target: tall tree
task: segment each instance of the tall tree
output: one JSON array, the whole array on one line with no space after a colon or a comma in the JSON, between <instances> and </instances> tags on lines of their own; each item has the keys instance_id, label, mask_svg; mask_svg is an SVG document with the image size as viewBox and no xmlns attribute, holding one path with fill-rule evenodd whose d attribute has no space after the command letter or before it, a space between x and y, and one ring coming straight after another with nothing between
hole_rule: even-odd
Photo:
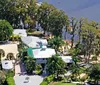
<instances>
[{"instance_id":1,"label":"tall tree","mask_svg":"<svg viewBox=\"0 0 100 85\"><path fill-rule=\"evenodd\" d=\"M0 40L1 42L9 40L10 36L12 35L13 29L9 22L5 20L0 20Z\"/></svg>"},{"instance_id":2,"label":"tall tree","mask_svg":"<svg viewBox=\"0 0 100 85\"><path fill-rule=\"evenodd\" d=\"M33 27L31 26L37 24L35 22L35 18L36 10L35 12L36 8L35 9L36 5L36 0L2 0L4 1L0 1L0 19L4 19L10 22L11 25L15 28L24 28L27 23L29 27Z\"/></svg>"},{"instance_id":3,"label":"tall tree","mask_svg":"<svg viewBox=\"0 0 100 85\"><path fill-rule=\"evenodd\" d=\"M81 42L81 33L82 27L84 23L84 19L82 18L81 18L78 23L79 24L78 27L78 32L79 40L78 44L82 43Z\"/></svg>"},{"instance_id":4,"label":"tall tree","mask_svg":"<svg viewBox=\"0 0 100 85\"><path fill-rule=\"evenodd\" d=\"M87 22L89 21L85 22L85 23L82 28L81 33L82 42L83 48L82 48L84 55L85 56L88 63L89 63L89 62L90 57L93 53L94 55L95 49L99 49L95 47L99 45L99 43L98 43L100 39L97 37L100 37L100 32L99 34L100 30L95 27L92 25L91 26L91 22Z\"/></svg>"},{"instance_id":5,"label":"tall tree","mask_svg":"<svg viewBox=\"0 0 100 85\"><path fill-rule=\"evenodd\" d=\"M65 70L66 64L65 63L59 56L55 55L53 56L52 57L48 59L47 64L47 71L49 74L53 74L54 75L58 78L58 77L60 74L64 74L66 71Z\"/></svg>"},{"instance_id":6,"label":"tall tree","mask_svg":"<svg viewBox=\"0 0 100 85\"><path fill-rule=\"evenodd\" d=\"M49 15L49 29L51 33L52 31L53 35L57 36L62 37L62 29L65 28L66 30L69 25L69 23L68 16L65 14L66 13L61 10L55 9L57 10L52 11Z\"/></svg>"},{"instance_id":7,"label":"tall tree","mask_svg":"<svg viewBox=\"0 0 100 85\"><path fill-rule=\"evenodd\" d=\"M70 32L72 36L71 39L71 44L72 42L71 47L72 48L74 44L74 39L76 32L77 28L78 20L77 20L73 17L71 17L70 20L70 24L72 28L71 32Z\"/></svg>"},{"instance_id":8,"label":"tall tree","mask_svg":"<svg viewBox=\"0 0 100 85\"><path fill-rule=\"evenodd\" d=\"M49 19L49 15L52 11L56 9L53 5L46 3L42 3L38 10L37 14L38 24L40 24L41 27L44 31L44 35L47 30L48 32L49 26L48 27L49 22L48 24Z\"/></svg>"}]
</instances>

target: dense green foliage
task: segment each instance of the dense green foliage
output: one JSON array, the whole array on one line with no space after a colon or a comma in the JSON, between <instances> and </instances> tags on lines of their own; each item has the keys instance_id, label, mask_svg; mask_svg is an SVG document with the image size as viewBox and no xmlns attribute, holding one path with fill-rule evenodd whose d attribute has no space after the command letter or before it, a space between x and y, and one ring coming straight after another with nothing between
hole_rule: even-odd
<instances>
[{"instance_id":1,"label":"dense green foliage","mask_svg":"<svg viewBox=\"0 0 100 85\"><path fill-rule=\"evenodd\" d=\"M36 69L35 67L36 73L37 75L41 75L43 70L41 64L36 64Z\"/></svg>"},{"instance_id":2,"label":"dense green foliage","mask_svg":"<svg viewBox=\"0 0 100 85\"><path fill-rule=\"evenodd\" d=\"M54 80L54 75L49 75L51 76L45 77L43 81L40 85L47 85Z\"/></svg>"},{"instance_id":3,"label":"dense green foliage","mask_svg":"<svg viewBox=\"0 0 100 85\"><path fill-rule=\"evenodd\" d=\"M94 67L90 68L89 73L90 78L95 80L95 81L97 84L100 79L100 63L98 64L92 66Z\"/></svg>"},{"instance_id":4,"label":"dense green foliage","mask_svg":"<svg viewBox=\"0 0 100 85\"><path fill-rule=\"evenodd\" d=\"M26 56L25 55L24 62L27 73L32 74L33 73L33 69L34 71L36 67L36 62L35 61L32 57Z\"/></svg>"},{"instance_id":5,"label":"dense green foliage","mask_svg":"<svg viewBox=\"0 0 100 85\"><path fill-rule=\"evenodd\" d=\"M54 35L58 37L59 35L61 38L62 34L62 30L65 26L65 30L69 25L69 22L68 17L63 11L59 10L55 9L57 10L52 11L50 15L49 16L49 29L52 33Z\"/></svg>"},{"instance_id":6,"label":"dense green foliage","mask_svg":"<svg viewBox=\"0 0 100 85\"><path fill-rule=\"evenodd\" d=\"M56 9L53 5L45 3L42 3L38 10L37 14L38 24L40 24L44 31L44 34L46 30L47 32L49 29L49 14L55 9Z\"/></svg>"},{"instance_id":7,"label":"dense green foliage","mask_svg":"<svg viewBox=\"0 0 100 85\"><path fill-rule=\"evenodd\" d=\"M9 70L6 74L6 81L8 85L15 85L14 76L14 71Z\"/></svg>"},{"instance_id":8,"label":"dense green foliage","mask_svg":"<svg viewBox=\"0 0 100 85\"><path fill-rule=\"evenodd\" d=\"M15 82L13 77L8 77L6 80L8 85L15 85Z\"/></svg>"},{"instance_id":9,"label":"dense green foliage","mask_svg":"<svg viewBox=\"0 0 100 85\"><path fill-rule=\"evenodd\" d=\"M59 47L60 47L64 44L63 40L59 37L55 37L53 38L48 40L48 44L49 44L51 48L55 49L56 52L59 51Z\"/></svg>"},{"instance_id":10,"label":"dense green foliage","mask_svg":"<svg viewBox=\"0 0 100 85\"><path fill-rule=\"evenodd\" d=\"M3 0L5 1L0 1L0 9L1 7L0 12L0 19L4 19L10 22L11 25L15 28L25 28L25 24L28 24L28 27L26 28L33 28L35 26L36 18L35 20L36 12L36 0L30 0L32 1L24 0Z\"/></svg>"},{"instance_id":11,"label":"dense green foliage","mask_svg":"<svg viewBox=\"0 0 100 85\"><path fill-rule=\"evenodd\" d=\"M43 3L42 4L39 8L38 11L38 22L43 29L44 29L44 34L46 30L47 31L51 32L56 36L60 36L61 37L62 28L65 27L67 27L69 24L68 16L62 11L59 10L52 5L51 4Z\"/></svg>"},{"instance_id":12,"label":"dense green foliage","mask_svg":"<svg viewBox=\"0 0 100 85\"><path fill-rule=\"evenodd\" d=\"M39 85L47 85L49 84L45 81L44 81Z\"/></svg>"},{"instance_id":13,"label":"dense green foliage","mask_svg":"<svg viewBox=\"0 0 100 85\"><path fill-rule=\"evenodd\" d=\"M98 56L100 47L100 42L99 44L100 40L100 29L96 26L94 26L94 22L93 21L91 22L86 21L88 20L84 20L84 23L81 29L81 33L82 47L81 49L84 54L84 55L86 58L86 62L89 63L89 60L91 55L95 55Z\"/></svg>"},{"instance_id":14,"label":"dense green foliage","mask_svg":"<svg viewBox=\"0 0 100 85\"><path fill-rule=\"evenodd\" d=\"M52 56L52 57L48 59L47 64L47 71L48 73L53 75L53 74L58 78L60 74L64 74L66 71L65 70L66 64L65 63L59 56L56 55Z\"/></svg>"},{"instance_id":15,"label":"dense green foliage","mask_svg":"<svg viewBox=\"0 0 100 85\"><path fill-rule=\"evenodd\" d=\"M4 41L9 40L10 36L12 35L13 29L9 22L5 20L0 20L0 41Z\"/></svg>"},{"instance_id":16,"label":"dense green foliage","mask_svg":"<svg viewBox=\"0 0 100 85\"><path fill-rule=\"evenodd\" d=\"M14 71L9 70L8 72L7 70L6 76L9 77L14 77L14 73L15 75Z\"/></svg>"}]
</instances>

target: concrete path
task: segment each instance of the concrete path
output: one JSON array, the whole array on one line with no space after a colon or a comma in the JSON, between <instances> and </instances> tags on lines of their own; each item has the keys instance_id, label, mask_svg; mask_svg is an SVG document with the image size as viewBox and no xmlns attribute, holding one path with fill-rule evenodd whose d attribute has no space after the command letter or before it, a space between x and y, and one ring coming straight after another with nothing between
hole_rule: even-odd
<instances>
[{"instance_id":1,"label":"concrete path","mask_svg":"<svg viewBox=\"0 0 100 85\"><path fill-rule=\"evenodd\" d=\"M24 67L23 63L21 63L19 62L15 67L15 74L14 78L15 82L16 85L41 85L39 84L43 81L43 77L42 76L34 75L27 75ZM28 80L26 79L29 78Z\"/></svg>"},{"instance_id":2,"label":"concrete path","mask_svg":"<svg viewBox=\"0 0 100 85\"><path fill-rule=\"evenodd\" d=\"M43 77L36 75L30 76L24 75L18 76L17 74L14 78L15 82L16 85L41 85L39 84L43 81ZM26 80L26 77L30 78L28 79L30 80Z\"/></svg>"}]
</instances>

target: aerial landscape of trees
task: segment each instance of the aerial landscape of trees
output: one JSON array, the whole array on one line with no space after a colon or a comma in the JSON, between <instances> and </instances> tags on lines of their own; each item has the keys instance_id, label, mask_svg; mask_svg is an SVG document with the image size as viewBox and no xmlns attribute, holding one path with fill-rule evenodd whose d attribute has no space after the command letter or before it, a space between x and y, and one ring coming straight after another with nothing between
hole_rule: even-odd
<instances>
[{"instance_id":1,"label":"aerial landscape of trees","mask_svg":"<svg viewBox=\"0 0 100 85\"><path fill-rule=\"evenodd\" d=\"M65 55L67 56L72 56L73 61L72 68L69 67L73 74L72 74L71 78L74 77L78 80L76 81L81 81L80 77L81 73L86 73L84 74L88 75L88 79L95 80L97 85L99 80L100 82L100 67L98 63L100 63L99 59L97 58L100 58L100 25L99 23L95 21L91 21L85 18L76 19L75 17L70 17L62 10L57 9L57 8L52 5L45 2L44 2L39 5L37 4L37 0L0 0L0 42L4 41L8 41L13 34L13 29L23 29L30 30L30 33L34 33L31 31L35 30L37 32L36 30L38 26L43 29L43 36L47 38L46 33L51 33L54 37L50 39L48 39L48 43L51 48L55 49L56 53L58 53L61 46L64 45L64 41L62 38L62 30L65 29L65 32L69 33L71 36L70 40L66 40L71 43L66 46L70 46L70 49L68 50L68 54ZM65 69L66 65L61 58L58 57L60 56L55 55L48 59L47 62L47 69L46 69L49 74L58 77L59 75L63 75L68 69L67 70ZM24 44L23 46L20 46L23 43L18 40L21 44L19 44L19 49L20 59L24 58L25 57L26 59L24 62L27 72L28 73L32 73L36 68L36 61L32 58L26 57L25 56L21 57L24 50L25 51L27 50L24 48ZM0 62L2 57L5 55L3 50L1 48L0 51ZM91 69L89 70L90 72L86 71L90 68L89 67L84 67L84 65L82 66L83 65L79 63L83 63L86 65L85 66L89 65ZM93 60L91 59L96 58L97 62L92 62L96 60ZM4 80L3 77L0 76L0 80ZM75 41L75 37L78 36L78 37ZM10 55L9 59L12 55L11 53ZM41 66L39 67L37 66L40 70ZM63 55L63 53L60 54ZM83 55L83 57L80 56Z\"/></svg>"}]
</instances>

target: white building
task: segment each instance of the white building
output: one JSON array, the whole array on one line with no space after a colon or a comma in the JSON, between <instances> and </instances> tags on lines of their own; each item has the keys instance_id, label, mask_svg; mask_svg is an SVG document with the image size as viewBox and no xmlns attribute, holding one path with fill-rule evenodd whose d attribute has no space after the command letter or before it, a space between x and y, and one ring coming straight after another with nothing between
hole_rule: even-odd
<instances>
[{"instance_id":1,"label":"white building","mask_svg":"<svg viewBox=\"0 0 100 85\"><path fill-rule=\"evenodd\" d=\"M13 34L18 35L22 37L26 37L27 35L26 30L24 29L14 29Z\"/></svg>"},{"instance_id":2,"label":"white building","mask_svg":"<svg viewBox=\"0 0 100 85\"><path fill-rule=\"evenodd\" d=\"M46 48L36 49L28 48L27 52L28 54L28 56L32 57L37 60L35 61L40 64L44 64L48 61L46 60L56 54L55 50L50 48ZM61 57L64 62L67 63L73 63L72 57L70 56L58 56Z\"/></svg>"},{"instance_id":3,"label":"white building","mask_svg":"<svg viewBox=\"0 0 100 85\"><path fill-rule=\"evenodd\" d=\"M46 46L48 43L46 39L42 39L38 37L32 36L28 36L26 37L21 37L21 39L25 45L26 44L28 47L35 48L42 48L42 46Z\"/></svg>"},{"instance_id":4,"label":"white building","mask_svg":"<svg viewBox=\"0 0 100 85\"><path fill-rule=\"evenodd\" d=\"M27 52L28 54L28 56L35 58L37 63L42 64L44 64L48 61L46 60L56 54L55 50L50 48L46 48L36 49L28 48Z\"/></svg>"}]
</instances>

